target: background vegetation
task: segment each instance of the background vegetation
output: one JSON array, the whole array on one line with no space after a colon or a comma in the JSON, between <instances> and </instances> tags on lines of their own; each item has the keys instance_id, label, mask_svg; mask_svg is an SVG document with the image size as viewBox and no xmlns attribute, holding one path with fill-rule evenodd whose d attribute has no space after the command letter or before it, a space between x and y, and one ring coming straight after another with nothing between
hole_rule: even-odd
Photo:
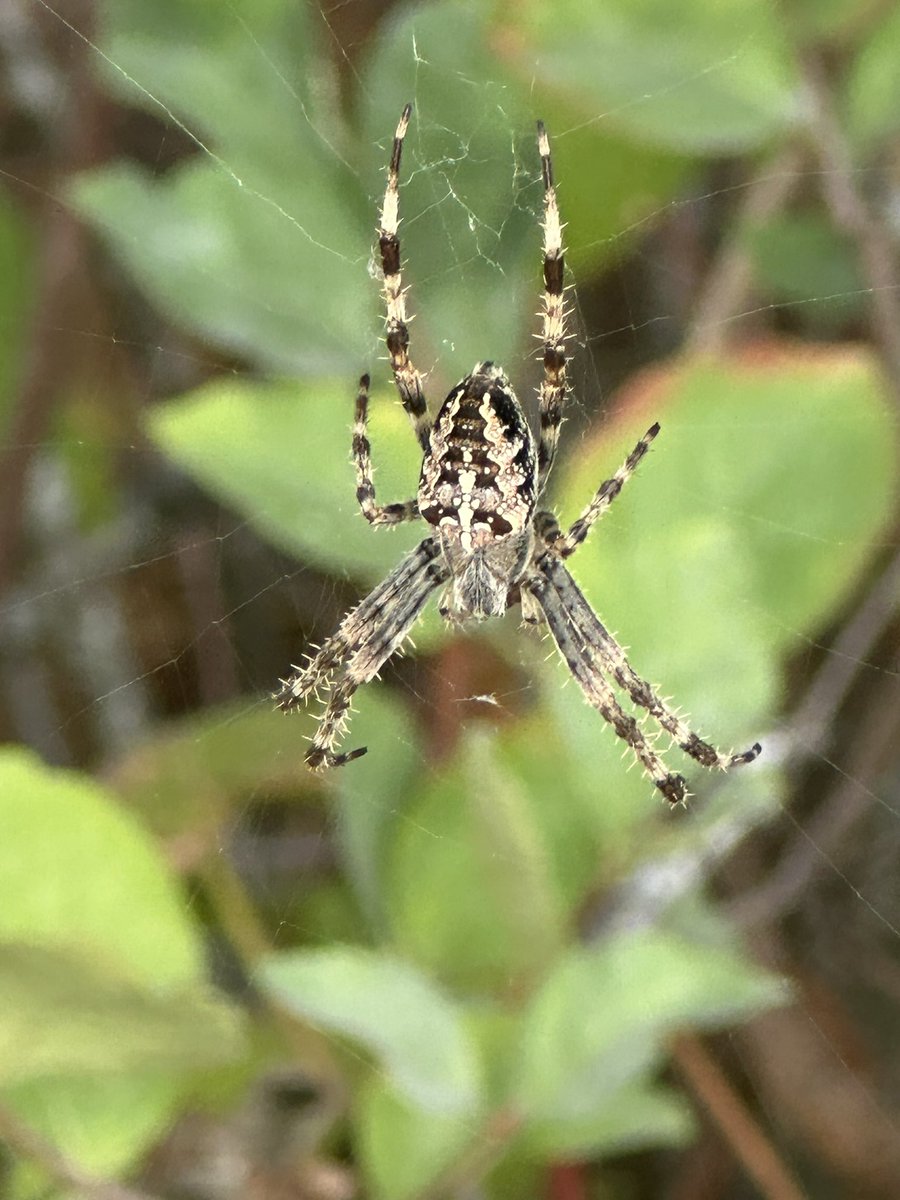
<instances>
[{"instance_id":1,"label":"background vegetation","mask_svg":"<svg viewBox=\"0 0 900 1200\"><path fill-rule=\"evenodd\" d=\"M0 111L0 594L0 1132L8 1195L231 1197L824 1197L896 1195L900 1180L894 1014L899 993L896 414L900 393L900 301L896 283L900 9L880 0L560 3L299 4L292 0L17 0L0 23L5 70ZM270 711L274 682L422 533L371 531L357 513L347 452L355 379L372 367L376 477L385 500L412 493L418 456L384 364L372 233L391 135L405 101L416 103L402 178L403 245L417 359L434 405L477 358L501 360L531 403L541 192L533 120L550 127L572 271L574 389L551 499L571 518L656 417L664 428L647 463L574 563L579 583L646 672L720 745L765 744L759 764L721 780L689 771L696 799L668 813L554 660L509 618L461 636L426 618L411 652L361 695L351 737L369 756L323 781L301 764L315 712L289 722Z\"/></svg>"}]
</instances>

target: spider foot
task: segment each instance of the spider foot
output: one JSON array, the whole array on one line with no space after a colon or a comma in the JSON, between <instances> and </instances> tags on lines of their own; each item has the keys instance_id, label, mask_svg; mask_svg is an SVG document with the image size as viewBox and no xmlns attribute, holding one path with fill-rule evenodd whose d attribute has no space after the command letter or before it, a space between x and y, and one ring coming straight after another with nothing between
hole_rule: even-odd
<instances>
[{"instance_id":1,"label":"spider foot","mask_svg":"<svg viewBox=\"0 0 900 1200\"><path fill-rule=\"evenodd\" d=\"M762 749L761 744L757 742L750 749L738 754L733 754L730 759L729 766L734 766L752 762L760 755Z\"/></svg>"},{"instance_id":2,"label":"spider foot","mask_svg":"<svg viewBox=\"0 0 900 1200\"><path fill-rule=\"evenodd\" d=\"M654 780L656 786L662 793L670 805L674 806L685 801L688 794L686 778L679 774L670 774L659 780Z\"/></svg>"},{"instance_id":3,"label":"spider foot","mask_svg":"<svg viewBox=\"0 0 900 1200\"><path fill-rule=\"evenodd\" d=\"M336 754L320 747L312 747L305 756L305 762L310 769L317 772L342 766L353 760L361 757L367 753L367 747L360 747L352 751Z\"/></svg>"}]
</instances>

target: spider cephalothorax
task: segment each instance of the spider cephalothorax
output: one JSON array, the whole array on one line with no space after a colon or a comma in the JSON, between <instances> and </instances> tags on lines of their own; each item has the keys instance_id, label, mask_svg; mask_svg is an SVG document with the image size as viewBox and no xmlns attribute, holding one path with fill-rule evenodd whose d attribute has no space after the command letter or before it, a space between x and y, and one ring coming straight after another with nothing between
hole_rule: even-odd
<instances>
[{"instance_id":1,"label":"spider cephalothorax","mask_svg":"<svg viewBox=\"0 0 900 1200\"><path fill-rule=\"evenodd\" d=\"M376 504L367 431L368 375L360 379L353 439L359 505L372 525L392 525L421 517L433 530L343 621L334 635L285 681L275 697L282 708L293 709L326 687L329 698L305 760L314 769L343 765L366 751L337 752L354 692L375 674L402 643L435 590L441 588L440 611L446 619L459 622L499 615L520 602L524 623L544 621L585 696L629 746L658 789L673 804L687 795L685 778L669 772L636 719L620 706L609 680L625 691L684 751L706 767L724 769L754 760L761 751L758 743L741 754L723 754L702 739L633 671L623 650L594 613L564 565L634 472L660 428L655 424L643 436L617 473L603 483L579 518L564 534L552 512L535 510L555 456L563 403L567 394L563 289L564 257L548 139L542 123L537 124L544 190L543 381L540 388L540 437L537 445L513 390L501 369L483 361L449 393L432 424L428 416L421 377L408 356L409 334L400 266L398 173L412 106L406 105L394 138L379 234L386 308L386 340L399 397L411 420L424 456L416 499L385 505Z\"/></svg>"}]
</instances>

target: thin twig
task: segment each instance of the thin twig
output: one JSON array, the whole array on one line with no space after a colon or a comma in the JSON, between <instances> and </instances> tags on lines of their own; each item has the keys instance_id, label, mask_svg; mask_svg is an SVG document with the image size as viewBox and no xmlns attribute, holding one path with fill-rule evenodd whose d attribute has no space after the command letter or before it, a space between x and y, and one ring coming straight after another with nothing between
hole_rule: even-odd
<instances>
[{"instance_id":1,"label":"thin twig","mask_svg":"<svg viewBox=\"0 0 900 1200\"><path fill-rule=\"evenodd\" d=\"M849 844L849 832L871 808L876 798L867 784L882 768L886 751L893 752L900 732L900 709L897 704L898 679L888 675L876 695L870 698L872 715L863 726L835 785L824 800L798 830L798 836L782 853L776 866L767 872L765 879L737 898L729 907L729 916L743 928L762 926L789 913L800 900L823 862L833 864L830 856Z\"/></svg>"},{"instance_id":2,"label":"thin twig","mask_svg":"<svg viewBox=\"0 0 900 1200\"><path fill-rule=\"evenodd\" d=\"M870 294L872 334L892 389L895 404L900 408L900 301L894 264L896 249L893 240L881 221L876 218L857 186L851 149L835 113L827 78L820 59L813 52L801 55L800 66L810 99L810 118L807 128L810 141L823 169L822 186L825 199L836 225L846 233L855 244L860 265Z\"/></svg>"},{"instance_id":3,"label":"thin twig","mask_svg":"<svg viewBox=\"0 0 900 1200\"><path fill-rule=\"evenodd\" d=\"M31 322L22 381L5 437L5 447L0 456L0 595L12 583L22 537L23 519L31 462L49 425L63 389L73 374L73 354L50 344L50 335L72 326L71 312L84 308L89 281L85 268L85 233L73 210L58 198L68 177L100 160L102 102L94 80L89 52L83 47L76 52L67 82L67 101L57 128L47 132L58 140L56 175L44 189L46 194L40 234L41 252L37 273L37 300ZM78 0L73 18L80 29L90 31L94 6L87 0Z\"/></svg>"},{"instance_id":4,"label":"thin twig","mask_svg":"<svg viewBox=\"0 0 900 1200\"><path fill-rule=\"evenodd\" d=\"M685 351L697 353L716 353L723 351L733 327L729 323L731 318L748 308L748 296L753 286L753 259L747 236L749 232L768 223L789 204L800 180L804 156L798 145L788 145L781 148L759 177L749 185L736 215L731 232L708 273L704 288L694 307L694 312L685 340Z\"/></svg>"},{"instance_id":5,"label":"thin twig","mask_svg":"<svg viewBox=\"0 0 900 1200\"><path fill-rule=\"evenodd\" d=\"M684 1035L675 1039L671 1046L672 1058L696 1098L702 1103L710 1118L745 1169L767 1200L806 1200L805 1195L770 1141L756 1122L715 1061L698 1038Z\"/></svg>"}]
</instances>

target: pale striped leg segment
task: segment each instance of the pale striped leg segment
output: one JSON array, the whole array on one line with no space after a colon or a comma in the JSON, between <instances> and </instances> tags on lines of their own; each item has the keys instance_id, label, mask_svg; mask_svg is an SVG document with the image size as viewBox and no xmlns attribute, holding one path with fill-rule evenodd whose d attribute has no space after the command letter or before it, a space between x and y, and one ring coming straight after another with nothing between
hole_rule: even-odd
<instances>
[{"instance_id":1,"label":"pale striped leg segment","mask_svg":"<svg viewBox=\"0 0 900 1200\"><path fill-rule=\"evenodd\" d=\"M369 523L375 525L395 525L415 519L420 515L416 499L384 505L378 505L372 476L371 449L367 429L369 375L363 375L360 380L356 404L352 451L357 479L356 496L363 514Z\"/></svg>"},{"instance_id":2,"label":"pale striped leg segment","mask_svg":"<svg viewBox=\"0 0 900 1200\"><path fill-rule=\"evenodd\" d=\"M344 618L335 634L331 636L305 666L296 668L293 674L281 681L282 686L273 698L282 709L289 710L300 706L321 687L328 684L331 674L359 651L371 629L381 625L385 614L403 608L411 595L423 590L427 596L435 585L429 582L431 571L440 551L437 541L429 536L408 554L389 575Z\"/></svg>"},{"instance_id":3,"label":"pale striped leg segment","mask_svg":"<svg viewBox=\"0 0 900 1200\"><path fill-rule=\"evenodd\" d=\"M527 589L540 606L554 640L569 670L580 686L586 699L612 727L616 733L631 749L656 786L672 805L682 802L687 794L687 783L683 776L669 772L665 764L652 747L638 721L621 708L610 686L598 670L589 647L578 628L574 624L556 588L543 574L536 572L527 580Z\"/></svg>"},{"instance_id":4,"label":"pale striped leg segment","mask_svg":"<svg viewBox=\"0 0 900 1200\"><path fill-rule=\"evenodd\" d=\"M539 491L543 490L555 457L564 402L567 393L565 341L564 270L564 251L562 243L562 229L554 182L548 137L543 122L537 122L538 142L544 187L543 246L543 357L544 376L539 390L540 434L538 458L539 474Z\"/></svg>"},{"instance_id":5,"label":"pale striped leg segment","mask_svg":"<svg viewBox=\"0 0 900 1200\"><path fill-rule=\"evenodd\" d=\"M399 216L399 187L398 180L403 143L409 124L411 105L406 104L396 130L388 172L388 180L380 218L379 245L383 275L383 294L386 307L386 341L393 373L402 404L410 418L418 441L423 451L428 452L431 425L427 413L422 379L408 356L409 333L401 271L400 241L398 236Z\"/></svg>"},{"instance_id":6,"label":"pale striped leg segment","mask_svg":"<svg viewBox=\"0 0 900 1200\"><path fill-rule=\"evenodd\" d=\"M748 750L737 754L724 754L698 736L654 691L649 684L634 672L623 649L608 631L593 611L563 563L548 553L538 563L538 572L549 582L559 608L567 614L567 618L592 657L630 697L635 704L647 710L660 727L670 734L681 750L707 768L724 770L753 761L762 752L758 742Z\"/></svg>"},{"instance_id":7,"label":"pale striped leg segment","mask_svg":"<svg viewBox=\"0 0 900 1200\"><path fill-rule=\"evenodd\" d=\"M661 428L656 422L646 432L614 476L603 482L590 503L570 528L567 533L556 540L554 547L557 553L564 558L570 556L587 537L594 523L605 513L634 473Z\"/></svg>"},{"instance_id":8,"label":"pale striped leg segment","mask_svg":"<svg viewBox=\"0 0 900 1200\"><path fill-rule=\"evenodd\" d=\"M434 590L446 581L447 571L440 561L431 560L426 564L422 573L411 578L403 589L395 593L389 605L382 607L377 625L370 625L358 642L351 647L345 658L341 674L331 687L326 705L306 756L307 765L314 770L340 766L366 753L365 746L342 754L336 749L347 728L352 697L358 688L372 679L388 659L397 652L421 613Z\"/></svg>"}]
</instances>

